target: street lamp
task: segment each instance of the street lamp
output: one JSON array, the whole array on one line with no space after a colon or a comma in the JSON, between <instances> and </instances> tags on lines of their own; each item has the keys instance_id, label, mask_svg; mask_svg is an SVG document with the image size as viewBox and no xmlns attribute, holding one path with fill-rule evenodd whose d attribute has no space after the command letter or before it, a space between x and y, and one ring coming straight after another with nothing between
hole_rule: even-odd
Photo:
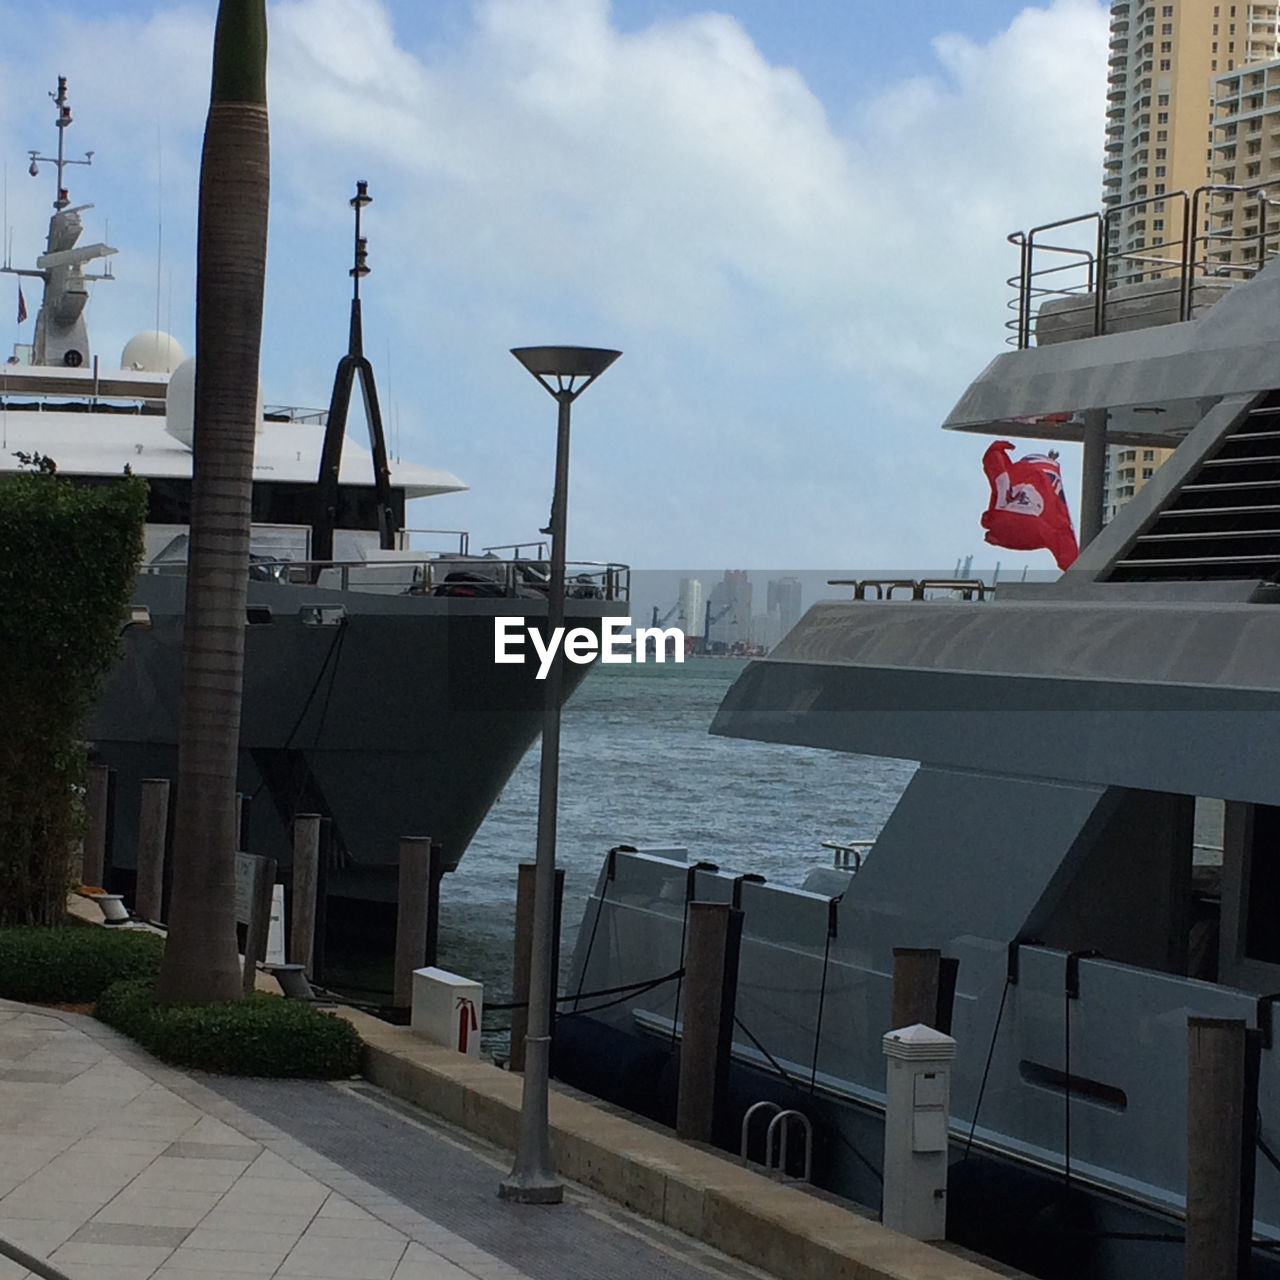
<instances>
[{"instance_id":1,"label":"street lamp","mask_svg":"<svg viewBox=\"0 0 1280 1280\"><path fill-rule=\"evenodd\" d=\"M554 940L554 882L563 650L557 649L544 684L536 858L525 1063L519 1143L512 1171L499 1187L500 1198L522 1203L560 1204L564 1189L551 1164L548 1133L548 1094L551 1017L556 978L551 969ZM571 403L621 355L619 351L570 346L517 348L511 352L554 398L559 405L555 476L550 523L551 557L547 617L548 638L563 626L565 609L565 543Z\"/></svg>"}]
</instances>

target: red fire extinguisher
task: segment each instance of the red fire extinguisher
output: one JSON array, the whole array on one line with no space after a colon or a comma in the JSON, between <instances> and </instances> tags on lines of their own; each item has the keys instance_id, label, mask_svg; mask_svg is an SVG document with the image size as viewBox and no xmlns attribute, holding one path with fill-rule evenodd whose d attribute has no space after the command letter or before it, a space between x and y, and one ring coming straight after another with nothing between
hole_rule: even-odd
<instances>
[{"instance_id":1,"label":"red fire extinguisher","mask_svg":"<svg viewBox=\"0 0 1280 1280\"><path fill-rule=\"evenodd\" d=\"M464 1054L468 1052L468 1041L469 1033L478 1031L478 1023L474 1003L470 998L459 996L456 1001L459 1014L458 1039L458 1051Z\"/></svg>"}]
</instances>

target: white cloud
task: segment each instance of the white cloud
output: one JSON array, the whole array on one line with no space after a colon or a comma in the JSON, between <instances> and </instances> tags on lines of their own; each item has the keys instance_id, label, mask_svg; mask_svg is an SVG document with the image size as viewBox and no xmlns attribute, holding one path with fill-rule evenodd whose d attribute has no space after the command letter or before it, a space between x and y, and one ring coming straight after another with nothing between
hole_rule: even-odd
<instances>
[{"instance_id":1,"label":"white cloud","mask_svg":"<svg viewBox=\"0 0 1280 1280\"><path fill-rule=\"evenodd\" d=\"M413 52L380 0L280 0L272 6L273 221L271 354L283 395L324 387L340 341L350 229L342 203L356 175L372 179L370 354L394 344L398 395L407 401L404 453L428 456L473 481L477 493L455 501L468 521L511 536L546 513L548 406L501 350L523 340L599 341L628 353L583 403L576 449L572 526L587 548L651 563L706 562L793 564L952 560L978 543L977 512L986 498L975 441L943 437L936 429L955 397L1002 344L1006 278L1017 266L1006 232L1096 205L1100 183L1107 14L1097 0L1064 0L1025 10L985 45L955 34L935 40L936 70L867 98L836 126L796 70L771 65L733 16L706 12L621 32L606 0L476 0L473 23L454 44ZM120 130L153 137L164 100L190 148L207 82L208 20L186 7L139 22L94 23L83 52L106 39L108 52L83 68ZM150 71L108 83L116 59L142 67L137 41Z\"/></svg>"}]
</instances>

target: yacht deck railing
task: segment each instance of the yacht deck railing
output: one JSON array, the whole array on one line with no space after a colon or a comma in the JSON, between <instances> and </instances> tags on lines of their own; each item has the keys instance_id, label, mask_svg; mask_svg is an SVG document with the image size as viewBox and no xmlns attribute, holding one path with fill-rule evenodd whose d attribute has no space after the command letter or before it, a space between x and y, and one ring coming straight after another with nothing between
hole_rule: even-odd
<instances>
[{"instance_id":1,"label":"yacht deck railing","mask_svg":"<svg viewBox=\"0 0 1280 1280\"><path fill-rule=\"evenodd\" d=\"M1014 314L1006 323L1009 344L1021 350L1047 341L1101 335L1123 329L1191 319L1234 283L1252 278L1280 249L1280 228L1268 224L1268 211L1280 202L1269 195L1267 183L1213 184L1141 198L1009 234L1008 241L1020 250L1019 271L1006 281L1014 295L1007 306ZM1133 248L1119 248L1117 230L1124 215L1151 212L1172 234L1141 235ZM1256 225L1247 231L1235 231L1239 212L1256 216ZM1052 316L1055 337L1037 334L1037 321Z\"/></svg>"}]
</instances>

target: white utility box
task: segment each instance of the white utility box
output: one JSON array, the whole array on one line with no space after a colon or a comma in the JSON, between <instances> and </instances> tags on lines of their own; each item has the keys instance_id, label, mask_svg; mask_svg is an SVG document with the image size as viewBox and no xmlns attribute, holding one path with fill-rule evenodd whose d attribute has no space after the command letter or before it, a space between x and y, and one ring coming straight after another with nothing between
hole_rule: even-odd
<instances>
[{"instance_id":1,"label":"white utility box","mask_svg":"<svg viewBox=\"0 0 1280 1280\"><path fill-rule=\"evenodd\" d=\"M887 1062L883 1210L883 1225L924 1241L945 1239L948 1154L950 1065L956 1051L956 1040L922 1024L887 1032L882 1043Z\"/></svg>"},{"instance_id":2,"label":"white utility box","mask_svg":"<svg viewBox=\"0 0 1280 1280\"><path fill-rule=\"evenodd\" d=\"M414 971L412 978L411 1032L432 1042L472 1056L480 1056L480 1030L483 1008L483 984L435 967L427 967Z\"/></svg>"}]
</instances>

